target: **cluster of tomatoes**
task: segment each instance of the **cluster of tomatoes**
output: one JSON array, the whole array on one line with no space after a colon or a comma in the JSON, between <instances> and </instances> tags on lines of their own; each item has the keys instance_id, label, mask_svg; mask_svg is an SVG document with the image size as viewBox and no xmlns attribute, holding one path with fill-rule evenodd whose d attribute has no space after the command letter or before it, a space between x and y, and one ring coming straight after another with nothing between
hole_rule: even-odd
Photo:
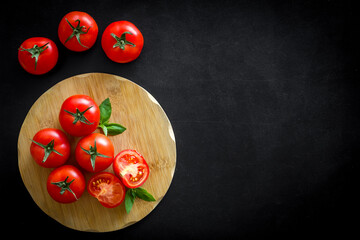
<instances>
[{"instance_id":1,"label":"cluster of tomatoes","mask_svg":"<svg viewBox=\"0 0 360 240\"><path fill-rule=\"evenodd\" d=\"M133 24L127 21L116 21L107 26L102 35L101 42L102 48L107 56L114 62L125 63L135 60L140 54L142 50L144 42L143 36L137 27ZM61 43L67 48L73 51L79 52L88 50L93 46L96 41L98 34L98 26L95 20L88 14L84 12L74 11L65 15L60 21L58 29L58 36ZM44 37L34 37L28 39L23 42L18 50L18 59L21 66L28 72L32 74L39 75L44 74L51 70L56 65L58 58L58 49L54 41Z\"/></svg>"},{"instance_id":2,"label":"cluster of tomatoes","mask_svg":"<svg viewBox=\"0 0 360 240\"><path fill-rule=\"evenodd\" d=\"M111 112L107 112L110 104L109 100L104 104L105 100L99 107L93 99L85 95L74 95L66 99L62 104L59 115L59 121L61 126L69 135L82 138L78 141L75 150L75 158L80 168L70 165L64 165L67 161L70 155L70 143L65 133L59 129L51 128L42 129L36 133L32 140L30 151L33 158L40 166L48 168L55 168L49 175L47 181L47 189L50 196L59 203L70 203L79 199L82 195L85 189L104 206L110 208L119 206L128 195L127 212L131 203L130 210L135 196L137 196L148 201L156 201L146 190L139 187L147 180L149 173L149 167L145 160L136 150L126 149L114 156L114 147L112 141L104 134L94 132L98 127L109 120ZM79 169L95 174L91 177L87 184L83 174ZM115 174L103 171L112 165Z\"/></svg>"}]
</instances>

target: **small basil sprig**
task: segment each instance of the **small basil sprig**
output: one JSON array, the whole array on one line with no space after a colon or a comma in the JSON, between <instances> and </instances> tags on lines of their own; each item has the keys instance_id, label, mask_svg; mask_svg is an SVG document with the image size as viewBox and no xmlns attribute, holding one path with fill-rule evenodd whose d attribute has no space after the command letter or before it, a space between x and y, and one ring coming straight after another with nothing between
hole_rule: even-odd
<instances>
[{"instance_id":1,"label":"small basil sprig","mask_svg":"<svg viewBox=\"0 0 360 240\"><path fill-rule=\"evenodd\" d=\"M111 104L109 98L107 98L101 103L99 107L100 111L100 119L99 126L103 131L106 136L109 135L117 135L123 133L126 129L125 127L119 124L115 123L109 123L109 121L112 111Z\"/></svg>"},{"instance_id":2,"label":"small basil sprig","mask_svg":"<svg viewBox=\"0 0 360 240\"><path fill-rule=\"evenodd\" d=\"M148 192L144 189L140 187L132 189L129 188L126 193L125 198L125 208L127 213L129 213L132 208L134 202L136 197L146 201L156 201L154 197Z\"/></svg>"}]
</instances>

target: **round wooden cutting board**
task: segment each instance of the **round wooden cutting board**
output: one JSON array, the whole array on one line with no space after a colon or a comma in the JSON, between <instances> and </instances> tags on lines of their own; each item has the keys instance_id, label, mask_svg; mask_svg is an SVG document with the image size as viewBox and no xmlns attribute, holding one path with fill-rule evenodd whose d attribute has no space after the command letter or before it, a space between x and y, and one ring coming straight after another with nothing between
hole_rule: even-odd
<instances>
[{"instance_id":1,"label":"round wooden cutting board","mask_svg":"<svg viewBox=\"0 0 360 240\"><path fill-rule=\"evenodd\" d=\"M18 165L23 182L35 202L46 214L67 227L81 231L102 232L112 231L124 228L141 220L153 210L166 194L174 174L176 162L176 147L173 129L165 113L155 98L144 89L131 81L114 75L99 73L90 73L71 77L60 82L47 91L33 104L22 125L18 139ZM112 107L112 114L109 121L119 123L128 129L123 133L115 136L109 136L115 146L115 155L124 149L135 149L143 155L149 165L150 171L149 178L142 187L155 196L156 202L147 202L140 199L136 199L131 212L127 214L123 203L118 207L111 209L103 207L98 200L85 191L81 198L74 203L66 204L60 204L53 200L47 192L46 183L48 176L53 169L44 168L36 164L30 153L31 138L41 129L48 127L62 129L58 120L59 111L64 100L74 94L84 94L93 98L98 105L109 96ZM71 146L71 154L67 164L78 166L74 157L74 150L79 138L68 136ZM82 170L87 181L93 175ZM112 165L104 171L113 172Z\"/></svg>"}]
</instances>

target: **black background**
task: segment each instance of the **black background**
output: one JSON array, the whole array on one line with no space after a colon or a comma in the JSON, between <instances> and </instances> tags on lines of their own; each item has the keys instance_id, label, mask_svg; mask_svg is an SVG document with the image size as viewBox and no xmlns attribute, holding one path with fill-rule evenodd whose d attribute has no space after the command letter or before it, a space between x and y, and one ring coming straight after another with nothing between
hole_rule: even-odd
<instances>
[{"instance_id":1,"label":"black background","mask_svg":"<svg viewBox=\"0 0 360 240\"><path fill-rule=\"evenodd\" d=\"M359 89L358 66L355 61L359 55L357 49L359 28L354 3L344 1L225 1L19 1L8 2L2 9L1 23L1 152L1 188L2 230L15 234L43 237L55 236L72 237L115 237L119 239L175 239L209 239L273 237L345 236L354 232L359 220L350 220L358 215L358 202L354 194L358 192L359 140ZM160 103L170 119L175 133L177 148L177 164L173 181L167 194L154 211L141 221L123 230L103 234L86 233L66 228L42 212L32 200L21 179L17 163L17 139L23 120L32 105L41 94L58 82L71 76L89 72L101 72L115 74L131 80L148 90ZM136 61L126 64L117 64L107 58L101 48L100 37L107 24L120 20L127 20L134 23L144 35L145 43L142 53ZM99 35L94 47L83 53L71 52L62 46L57 36L58 23L65 14L75 10L88 12L98 23ZM59 48L59 62L52 71L42 76L32 76L21 68L17 59L17 49L24 40L36 36L49 37Z\"/></svg>"}]
</instances>

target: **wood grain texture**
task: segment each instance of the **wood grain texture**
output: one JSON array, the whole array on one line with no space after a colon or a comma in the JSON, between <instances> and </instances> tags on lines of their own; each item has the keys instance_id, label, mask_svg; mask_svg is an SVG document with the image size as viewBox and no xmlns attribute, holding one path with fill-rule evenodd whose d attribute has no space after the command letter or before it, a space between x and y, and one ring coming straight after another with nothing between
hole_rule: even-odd
<instances>
[{"instance_id":1,"label":"wood grain texture","mask_svg":"<svg viewBox=\"0 0 360 240\"><path fill-rule=\"evenodd\" d=\"M60 82L47 91L33 104L22 125L18 139L18 165L23 182L36 204L48 215L60 223L70 228L82 231L103 232L118 230L128 226L139 221L149 214L163 198L169 188L174 174L176 162L176 147L173 129L165 113L155 98L144 89L131 81L114 75L99 73L90 73L71 77ZM125 132L116 136L110 136L115 148L115 154L124 149L135 149L141 153L147 161L150 168L150 175L143 187L155 196L156 202L147 202L137 198L131 211L128 215L123 204L113 209L108 209L102 206L98 201L85 191L83 195L77 202L69 204L61 204L54 201L48 194L46 188L46 181L48 176L53 169L49 169L41 167L35 163L30 154L30 139L41 129L50 127L62 129L58 120L59 111L62 103L66 98L75 94L84 94L90 96L99 104L109 96L112 106L112 113L110 121L120 123L128 128ZM78 138L67 135L71 144L71 156L67 163L78 166L74 157L74 151ZM93 174L82 171L87 181ZM112 165L104 171L113 172Z\"/></svg>"}]
</instances>

